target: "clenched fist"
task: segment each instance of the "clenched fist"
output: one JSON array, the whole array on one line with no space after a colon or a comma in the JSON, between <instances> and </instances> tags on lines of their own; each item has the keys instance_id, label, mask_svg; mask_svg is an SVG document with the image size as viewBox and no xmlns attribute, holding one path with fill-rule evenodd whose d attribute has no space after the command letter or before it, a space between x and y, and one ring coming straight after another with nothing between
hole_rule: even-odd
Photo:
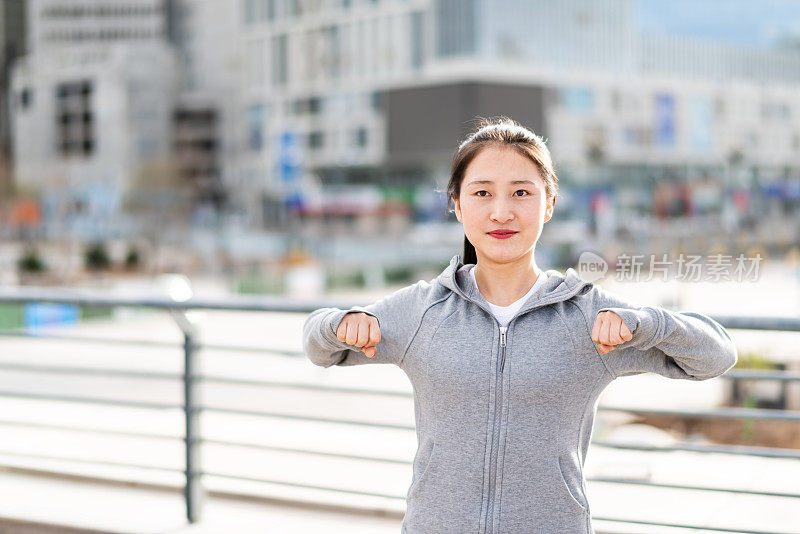
<instances>
[{"instance_id":1,"label":"clenched fist","mask_svg":"<svg viewBox=\"0 0 800 534\"><path fill-rule=\"evenodd\" d=\"M358 347L367 357L372 358L376 355L376 345L381 341L381 335L377 319L373 316L360 312L350 312L344 316L337 329L337 338L344 343Z\"/></svg>"},{"instance_id":2,"label":"clenched fist","mask_svg":"<svg viewBox=\"0 0 800 534\"><path fill-rule=\"evenodd\" d=\"M632 339L633 335L629 329L618 315L610 311L604 311L597 314L596 319L591 334L591 338L597 345L597 349L600 354L605 354L615 349L615 346Z\"/></svg>"}]
</instances>

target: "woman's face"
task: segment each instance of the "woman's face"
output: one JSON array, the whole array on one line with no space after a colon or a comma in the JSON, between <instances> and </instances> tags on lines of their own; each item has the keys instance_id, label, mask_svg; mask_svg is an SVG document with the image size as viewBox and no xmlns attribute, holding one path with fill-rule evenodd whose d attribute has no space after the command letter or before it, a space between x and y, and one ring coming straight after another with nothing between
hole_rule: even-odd
<instances>
[{"instance_id":1,"label":"woman's face","mask_svg":"<svg viewBox=\"0 0 800 534\"><path fill-rule=\"evenodd\" d=\"M544 182L535 164L512 148L488 147L478 153L466 169L460 190L460 199L454 199L455 211L458 221L462 223L466 236L476 249L478 260L500 263L508 263L532 254L545 222L551 220L554 204L547 201ZM489 232L501 229L516 231L512 236L504 239L493 237Z\"/></svg>"}]
</instances>

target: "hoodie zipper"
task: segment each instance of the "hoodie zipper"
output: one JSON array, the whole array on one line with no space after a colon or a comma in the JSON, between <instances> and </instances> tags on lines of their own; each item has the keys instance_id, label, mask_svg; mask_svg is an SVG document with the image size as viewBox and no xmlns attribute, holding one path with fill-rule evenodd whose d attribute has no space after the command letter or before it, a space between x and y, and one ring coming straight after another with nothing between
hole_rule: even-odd
<instances>
[{"instance_id":1,"label":"hoodie zipper","mask_svg":"<svg viewBox=\"0 0 800 534\"><path fill-rule=\"evenodd\" d=\"M493 424L492 447L490 455L489 492L486 521L486 527L485 532L489 533L489 528L493 521L494 507L494 498L497 474L497 460L499 453L500 428L502 413L503 391L503 373L506 349L506 338L507 326L499 326L500 330L500 336L501 358L496 380L496 386L495 403L493 417Z\"/></svg>"},{"instance_id":2,"label":"hoodie zipper","mask_svg":"<svg viewBox=\"0 0 800 534\"><path fill-rule=\"evenodd\" d=\"M506 339L506 335L507 327L500 327L501 334L500 341L502 351L500 367L501 376L503 371L505 359Z\"/></svg>"},{"instance_id":3,"label":"hoodie zipper","mask_svg":"<svg viewBox=\"0 0 800 534\"><path fill-rule=\"evenodd\" d=\"M471 298L460 288L455 280L455 271L458 267L460 261L450 262L455 265L452 284L455 289L451 288L467 300L475 304L496 320L500 329L501 358L496 381L495 407L493 417L493 425L492 448L490 455L489 492L484 534L488 534L489 528L492 523L494 503L494 488L496 484L497 458L499 454L497 447L499 447L500 421L497 406L498 398L500 403L500 411L502 411L502 373L504 368L506 347L506 333L508 326L504 327L500 326L490 309L483 306ZM544 298L533 307L529 305L518 311L508 324L509 326L522 314L563 299L566 292L558 292L558 294L550 294L548 298ZM569 290L575 292L587 284L581 283L580 287L573 287ZM495 437L497 441L497 446L495 446Z\"/></svg>"}]
</instances>

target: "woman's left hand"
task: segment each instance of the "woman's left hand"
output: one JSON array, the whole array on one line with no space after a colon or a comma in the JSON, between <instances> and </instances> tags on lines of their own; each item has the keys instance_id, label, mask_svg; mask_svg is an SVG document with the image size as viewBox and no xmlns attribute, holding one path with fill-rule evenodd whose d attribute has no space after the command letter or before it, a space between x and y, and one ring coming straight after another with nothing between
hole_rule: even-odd
<instances>
[{"instance_id":1,"label":"woman's left hand","mask_svg":"<svg viewBox=\"0 0 800 534\"><path fill-rule=\"evenodd\" d=\"M632 339L633 335L629 329L618 315L610 311L604 311L597 314L596 319L591 334L592 340L596 343L599 354L605 354L615 349L617 345Z\"/></svg>"}]
</instances>

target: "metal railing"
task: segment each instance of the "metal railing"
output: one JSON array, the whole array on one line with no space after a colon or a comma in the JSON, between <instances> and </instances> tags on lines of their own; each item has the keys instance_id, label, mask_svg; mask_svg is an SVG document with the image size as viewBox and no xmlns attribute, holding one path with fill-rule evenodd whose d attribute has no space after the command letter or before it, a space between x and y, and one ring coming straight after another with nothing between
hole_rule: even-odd
<instances>
[{"instance_id":1,"label":"metal railing","mask_svg":"<svg viewBox=\"0 0 800 534\"><path fill-rule=\"evenodd\" d=\"M0 397L70 402L139 408L153 410L182 410L185 427L181 436L91 428L79 428L56 424L0 420L0 425L75 431L91 434L169 440L182 439L185 451L185 462L183 470L152 465L80 459L0 450L1 455L182 473L185 477L184 494L188 522L194 523L200 520L204 496L202 481L204 475L244 481L253 481L293 487L404 500L405 496L242 476L204 470L199 462L199 444L227 445L262 451L297 453L316 456L381 462L412 466L412 461L385 457L337 453L317 450L202 438L198 419L201 412L233 414L415 431L414 425L367 422L355 419L315 417L260 410L226 408L202 405L199 395L199 384L208 383L269 388L284 388L331 392L347 395L376 395L411 398L411 393L376 389L324 386L294 382L215 377L200 374L195 366L197 352L201 349L262 353L267 349L272 353L303 357L303 352L199 343L197 330L184 313L188 310L211 310L308 313L320 307L333 306L345 309L354 304L331 301L302 302L267 296L230 298L222 300L193 299L181 302L163 298L126 298L106 295L35 289L0 290L0 303L13 304L42 303L58 303L84 307L115 307L159 309L168 311L182 331L183 373L143 372L63 366L48 366L0 362L0 370L86 376L177 381L183 382L183 404L175 404L53 394L0 391ZM593 446L656 452L683 451L789 459L800 459L800 450L765 447L683 443L667 446L652 446L591 440ZM651 414L720 419L800 421L800 411L748 408L720 408L712 410L662 410L599 406L600 412L622 412L640 415ZM588 477L587 481L678 489L756 495L795 499L800 498L800 493L750 490L661 483L612 477ZM143 346L154 348L175 348L176 344L147 340L98 338L16 330L0 330L0 337L31 337L88 343ZM730 329L800 331L800 319L786 318L711 316L721 324ZM731 380L761 380L787 383L800 381L800 373L781 371L763 371L732 369L720 377ZM592 516L594 520L733 533L731 529L674 523L637 521L621 518ZM758 534L778 534L764 531L734 531Z\"/></svg>"}]
</instances>

